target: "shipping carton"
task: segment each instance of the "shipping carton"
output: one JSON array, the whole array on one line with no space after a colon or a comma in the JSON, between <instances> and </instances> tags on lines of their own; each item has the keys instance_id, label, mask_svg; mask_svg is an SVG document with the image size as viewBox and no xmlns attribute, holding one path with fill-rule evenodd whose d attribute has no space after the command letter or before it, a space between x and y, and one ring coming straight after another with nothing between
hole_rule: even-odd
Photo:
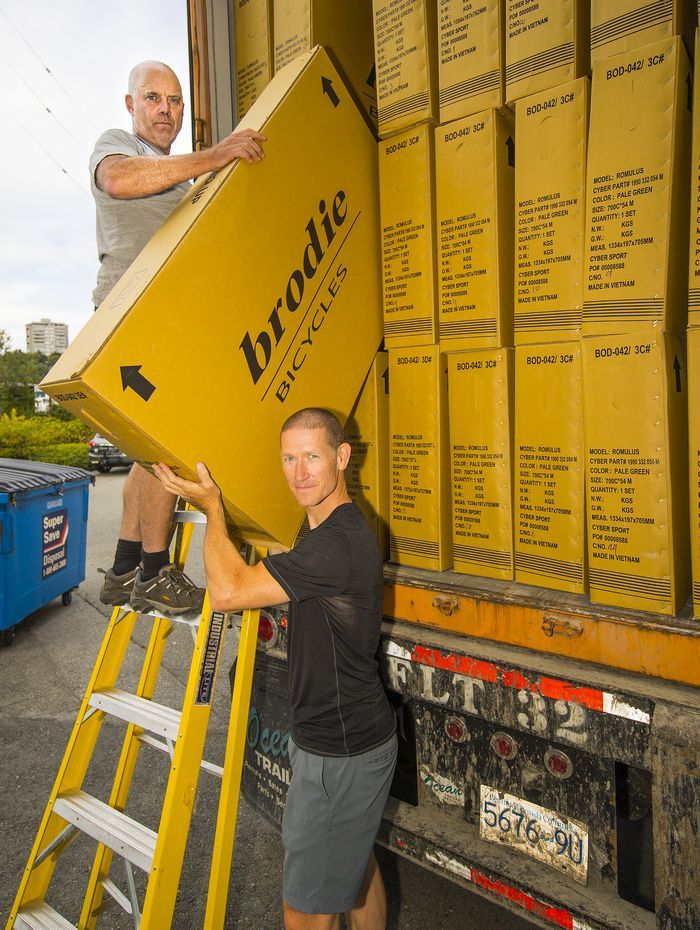
<instances>
[{"instance_id":1,"label":"shipping carton","mask_svg":"<svg viewBox=\"0 0 700 930\"><path fill-rule=\"evenodd\" d=\"M599 335L654 329L681 332L687 320L688 254L688 185L690 152L689 61L681 40L676 38L598 62L593 70L587 169L585 280L583 323L583 335Z\"/></svg>"},{"instance_id":2,"label":"shipping carton","mask_svg":"<svg viewBox=\"0 0 700 930\"><path fill-rule=\"evenodd\" d=\"M279 463L279 428L288 416L303 406L326 406L346 420L381 341L376 142L341 80L336 81L337 105L323 92L322 77L339 77L324 49L315 49L277 74L239 125L263 131L268 139L266 159L255 166L241 161L200 178L132 265L45 379L44 390L141 463L165 461L186 477L194 477L195 463L204 460L222 489L226 511L244 538L291 543L302 520L290 495Z\"/></svg>"},{"instance_id":3,"label":"shipping carton","mask_svg":"<svg viewBox=\"0 0 700 930\"><path fill-rule=\"evenodd\" d=\"M518 156L515 170L516 240L515 299L515 343L520 344L579 338L581 333L583 288L583 246L585 211L586 154L590 85L589 78L580 78L566 85L519 100L516 104L516 120L518 128Z\"/></svg>"},{"instance_id":4,"label":"shipping carton","mask_svg":"<svg viewBox=\"0 0 700 930\"><path fill-rule=\"evenodd\" d=\"M273 38L272 0L233 0L233 29L235 48L236 98L237 120L241 119L271 79L274 65Z\"/></svg>"},{"instance_id":5,"label":"shipping carton","mask_svg":"<svg viewBox=\"0 0 700 930\"><path fill-rule=\"evenodd\" d=\"M361 106L372 126L376 128L376 88L371 0L307 0L301 3L290 0L274 0L274 59L276 71L318 44L324 46L348 84L357 104ZM326 85L326 91L330 97L334 97L334 86Z\"/></svg>"},{"instance_id":6,"label":"shipping carton","mask_svg":"<svg viewBox=\"0 0 700 930\"><path fill-rule=\"evenodd\" d=\"M501 108L505 103L505 24L503 0L488 0L477 5L470 0L439 0L438 14L439 102L440 123L445 123L490 108Z\"/></svg>"},{"instance_id":7,"label":"shipping carton","mask_svg":"<svg viewBox=\"0 0 700 930\"><path fill-rule=\"evenodd\" d=\"M503 348L448 354L449 426L451 462L454 571L506 580L513 579L513 462L512 458L514 381L513 372L513 350Z\"/></svg>"},{"instance_id":8,"label":"shipping carton","mask_svg":"<svg viewBox=\"0 0 700 930\"><path fill-rule=\"evenodd\" d=\"M383 301L385 344L387 348L434 344L437 340L437 318L434 174L434 142L432 129L427 123L379 143L379 165Z\"/></svg>"},{"instance_id":9,"label":"shipping carton","mask_svg":"<svg viewBox=\"0 0 700 930\"><path fill-rule=\"evenodd\" d=\"M614 0L591 0L591 64L615 55L633 50L678 35L682 36L689 49L692 44L692 38L697 18L696 0Z\"/></svg>"},{"instance_id":10,"label":"shipping carton","mask_svg":"<svg viewBox=\"0 0 700 930\"><path fill-rule=\"evenodd\" d=\"M388 353L378 352L355 405L345 426L345 432L353 451L346 475L347 486L352 498L365 515L377 537L383 559L389 558L389 449L388 402L389 396Z\"/></svg>"},{"instance_id":11,"label":"shipping carton","mask_svg":"<svg viewBox=\"0 0 700 930\"><path fill-rule=\"evenodd\" d=\"M395 0L373 0L374 26L376 58L376 78L379 137L383 138L424 121L438 122L438 89L436 0L404 0L397 4Z\"/></svg>"},{"instance_id":12,"label":"shipping carton","mask_svg":"<svg viewBox=\"0 0 700 930\"><path fill-rule=\"evenodd\" d=\"M693 590L693 615L700 620L700 328L692 328L687 331L688 370L689 423L690 499L690 522Z\"/></svg>"},{"instance_id":13,"label":"shipping carton","mask_svg":"<svg viewBox=\"0 0 700 930\"><path fill-rule=\"evenodd\" d=\"M588 544L590 592L594 602L673 615L683 606L690 591L688 500L687 386L684 346L681 338L659 333L583 339L585 386L585 426L587 454Z\"/></svg>"},{"instance_id":14,"label":"shipping carton","mask_svg":"<svg viewBox=\"0 0 700 930\"><path fill-rule=\"evenodd\" d=\"M516 391L515 410L515 476L514 481L515 575L516 581L577 593L586 592L584 477L584 454L581 357L579 341L515 348Z\"/></svg>"},{"instance_id":15,"label":"shipping carton","mask_svg":"<svg viewBox=\"0 0 700 930\"><path fill-rule=\"evenodd\" d=\"M513 338L513 259L514 121L510 111L488 110L435 129L436 200L436 233L438 244L438 284L439 342L442 351L511 345Z\"/></svg>"},{"instance_id":16,"label":"shipping carton","mask_svg":"<svg viewBox=\"0 0 700 930\"><path fill-rule=\"evenodd\" d=\"M590 60L589 47L590 11L589 0L546 0L540 3L529 0L506 0L506 98L510 102L571 81L588 73Z\"/></svg>"},{"instance_id":17,"label":"shipping carton","mask_svg":"<svg viewBox=\"0 0 700 930\"><path fill-rule=\"evenodd\" d=\"M692 119L692 132L690 218L689 292L688 299L688 326L700 326L700 96L696 91L693 96ZM694 88L700 89L700 30L696 30L695 41L694 74Z\"/></svg>"},{"instance_id":18,"label":"shipping carton","mask_svg":"<svg viewBox=\"0 0 700 930\"><path fill-rule=\"evenodd\" d=\"M452 563L449 468L447 385L447 367L445 358L436 347L389 351L389 417L391 484L390 543L391 560L401 564L439 571L449 568Z\"/></svg>"}]
</instances>

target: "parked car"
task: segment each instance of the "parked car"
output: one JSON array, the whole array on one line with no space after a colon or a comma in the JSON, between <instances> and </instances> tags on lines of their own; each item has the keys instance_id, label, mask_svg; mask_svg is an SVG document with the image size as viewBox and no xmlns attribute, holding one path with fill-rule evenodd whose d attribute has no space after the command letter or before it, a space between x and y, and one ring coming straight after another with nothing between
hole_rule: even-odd
<instances>
[{"instance_id":1,"label":"parked car","mask_svg":"<svg viewBox=\"0 0 700 930\"><path fill-rule=\"evenodd\" d=\"M95 468L104 473L108 472L114 467L128 467L133 464L133 460L123 453L108 440L97 433L96 433L89 442L88 457L90 468Z\"/></svg>"}]
</instances>

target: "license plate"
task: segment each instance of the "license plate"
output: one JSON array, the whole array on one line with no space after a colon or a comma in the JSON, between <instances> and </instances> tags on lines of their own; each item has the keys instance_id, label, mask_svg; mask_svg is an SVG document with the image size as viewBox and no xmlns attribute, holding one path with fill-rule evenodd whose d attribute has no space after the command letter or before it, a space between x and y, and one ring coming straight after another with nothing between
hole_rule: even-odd
<instances>
[{"instance_id":1,"label":"license plate","mask_svg":"<svg viewBox=\"0 0 700 930\"><path fill-rule=\"evenodd\" d=\"M515 848L563 872L583 884L587 883L588 851L588 832L585 825L520 798L499 791L486 785L481 785L480 836L485 839Z\"/></svg>"}]
</instances>

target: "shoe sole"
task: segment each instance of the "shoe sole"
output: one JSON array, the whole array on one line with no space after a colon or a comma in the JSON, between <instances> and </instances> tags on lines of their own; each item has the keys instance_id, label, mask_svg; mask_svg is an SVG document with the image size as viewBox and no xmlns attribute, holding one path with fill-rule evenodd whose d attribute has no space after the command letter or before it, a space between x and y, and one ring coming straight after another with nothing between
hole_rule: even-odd
<instances>
[{"instance_id":1,"label":"shoe sole","mask_svg":"<svg viewBox=\"0 0 700 930\"><path fill-rule=\"evenodd\" d=\"M105 595L99 594L99 601L106 606L127 606L130 602L130 594L109 596L111 595Z\"/></svg>"},{"instance_id":2,"label":"shoe sole","mask_svg":"<svg viewBox=\"0 0 700 930\"><path fill-rule=\"evenodd\" d=\"M180 608L176 608L159 602L141 598L131 598L130 605L134 612L147 612L154 610L167 615L179 615L187 613L201 613L201 606L198 607L194 606Z\"/></svg>"}]
</instances>

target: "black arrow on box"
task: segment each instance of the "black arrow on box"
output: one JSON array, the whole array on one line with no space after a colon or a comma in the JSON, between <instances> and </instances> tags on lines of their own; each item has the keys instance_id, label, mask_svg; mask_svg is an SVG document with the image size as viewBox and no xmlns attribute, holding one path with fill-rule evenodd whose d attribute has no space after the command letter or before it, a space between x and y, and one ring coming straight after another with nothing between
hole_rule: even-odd
<instances>
[{"instance_id":1,"label":"black arrow on box","mask_svg":"<svg viewBox=\"0 0 700 930\"><path fill-rule=\"evenodd\" d=\"M134 366L121 366L120 370L123 392L129 388L132 390L145 401L149 400L156 388L153 384L140 374L141 364Z\"/></svg>"},{"instance_id":2,"label":"black arrow on box","mask_svg":"<svg viewBox=\"0 0 700 930\"><path fill-rule=\"evenodd\" d=\"M681 377L681 366L677 355L674 356L673 368L675 372L676 392L681 392L682 388Z\"/></svg>"},{"instance_id":3,"label":"black arrow on box","mask_svg":"<svg viewBox=\"0 0 700 930\"><path fill-rule=\"evenodd\" d=\"M340 100L333 87L332 80L324 76L322 78L322 83L323 93L327 95L335 107L339 106Z\"/></svg>"}]
</instances>

